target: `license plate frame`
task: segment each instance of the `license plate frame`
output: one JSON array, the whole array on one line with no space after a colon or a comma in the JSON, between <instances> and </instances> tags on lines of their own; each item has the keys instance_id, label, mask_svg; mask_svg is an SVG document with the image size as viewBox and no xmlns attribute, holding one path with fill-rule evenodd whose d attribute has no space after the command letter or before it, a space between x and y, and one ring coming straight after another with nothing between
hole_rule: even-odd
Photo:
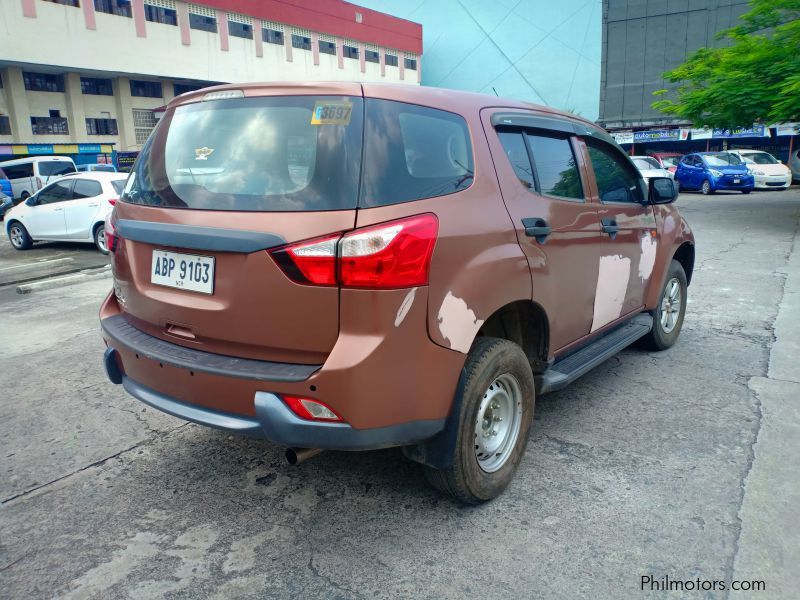
<instances>
[{"instance_id":1,"label":"license plate frame","mask_svg":"<svg viewBox=\"0 0 800 600\"><path fill-rule=\"evenodd\" d=\"M738 184L742 181L738 178L734 178L733 181L734 184Z\"/></svg>"},{"instance_id":2,"label":"license plate frame","mask_svg":"<svg viewBox=\"0 0 800 600\"><path fill-rule=\"evenodd\" d=\"M153 285L208 295L214 295L216 270L216 258L212 256L183 253L153 248L150 272L150 281Z\"/></svg>"}]
</instances>

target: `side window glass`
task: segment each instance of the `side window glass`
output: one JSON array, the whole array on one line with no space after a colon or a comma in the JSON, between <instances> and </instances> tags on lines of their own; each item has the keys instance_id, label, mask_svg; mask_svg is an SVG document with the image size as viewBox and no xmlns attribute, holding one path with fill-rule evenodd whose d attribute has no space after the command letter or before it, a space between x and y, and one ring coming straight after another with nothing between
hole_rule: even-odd
<instances>
[{"instance_id":1,"label":"side window glass","mask_svg":"<svg viewBox=\"0 0 800 600\"><path fill-rule=\"evenodd\" d=\"M473 157L469 131L465 121L461 116L445 111L389 100L367 99L364 138L364 166L360 206L380 206L451 194L468 188L473 182Z\"/></svg>"},{"instance_id":2,"label":"side window glass","mask_svg":"<svg viewBox=\"0 0 800 600\"><path fill-rule=\"evenodd\" d=\"M539 182L541 193L572 200L583 200L584 196L576 160L569 139L544 136L537 134L528 134L527 138L531 148L536 176Z\"/></svg>"},{"instance_id":3,"label":"side window glass","mask_svg":"<svg viewBox=\"0 0 800 600\"><path fill-rule=\"evenodd\" d=\"M102 188L100 183L96 181L85 179L76 179L75 182L72 197L75 199L91 198L102 194Z\"/></svg>"},{"instance_id":4,"label":"side window glass","mask_svg":"<svg viewBox=\"0 0 800 600\"><path fill-rule=\"evenodd\" d=\"M518 132L498 132L498 137L503 146L510 163L519 179L527 188L534 188L534 182L533 173L528 154L525 146L525 142L522 134Z\"/></svg>"},{"instance_id":5,"label":"side window glass","mask_svg":"<svg viewBox=\"0 0 800 600\"><path fill-rule=\"evenodd\" d=\"M59 182L54 183L41 191L38 196L39 204L43 205L61 202L65 200L71 199L71 194L72 180Z\"/></svg>"},{"instance_id":6,"label":"side window glass","mask_svg":"<svg viewBox=\"0 0 800 600\"><path fill-rule=\"evenodd\" d=\"M614 150L587 141L588 151L594 171L601 202L619 202L640 203L644 200L639 183L639 176L634 174L629 166L623 162L623 158Z\"/></svg>"}]
</instances>

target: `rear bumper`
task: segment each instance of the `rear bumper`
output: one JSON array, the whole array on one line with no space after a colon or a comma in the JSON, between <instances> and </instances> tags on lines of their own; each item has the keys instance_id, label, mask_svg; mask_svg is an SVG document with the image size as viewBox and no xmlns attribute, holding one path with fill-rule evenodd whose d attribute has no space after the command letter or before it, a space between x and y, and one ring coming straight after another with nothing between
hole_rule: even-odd
<instances>
[{"instance_id":1,"label":"rear bumper","mask_svg":"<svg viewBox=\"0 0 800 600\"><path fill-rule=\"evenodd\" d=\"M373 429L356 429L345 423L311 422L298 417L273 393L257 392L254 399L256 414L254 418L222 412L206 407L185 403L160 393L110 369L109 365L117 362L110 347L106 353L106 365L109 377L113 382L119 377L125 390L133 396L148 405L165 413L199 424L252 437L266 439L274 443L290 447L317 448L344 450L364 450L412 444L431 437L443 429L445 419L417 421Z\"/></svg>"}]
</instances>

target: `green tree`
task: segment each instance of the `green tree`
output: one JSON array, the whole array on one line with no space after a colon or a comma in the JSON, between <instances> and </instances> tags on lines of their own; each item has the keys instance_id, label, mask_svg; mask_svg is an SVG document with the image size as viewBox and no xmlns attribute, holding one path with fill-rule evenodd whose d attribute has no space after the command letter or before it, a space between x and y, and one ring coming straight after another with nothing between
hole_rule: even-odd
<instances>
[{"instance_id":1,"label":"green tree","mask_svg":"<svg viewBox=\"0 0 800 600\"><path fill-rule=\"evenodd\" d=\"M750 0L750 11L741 17L741 24L718 34L718 38L728 40L730 45L719 48L702 48L689 57L682 65L664 74L666 80L677 85L671 90L659 90L654 94L663 97L652 104L655 109L688 120L699 126L726 128L761 122L783 122L800 121L800 0Z\"/></svg>"}]
</instances>

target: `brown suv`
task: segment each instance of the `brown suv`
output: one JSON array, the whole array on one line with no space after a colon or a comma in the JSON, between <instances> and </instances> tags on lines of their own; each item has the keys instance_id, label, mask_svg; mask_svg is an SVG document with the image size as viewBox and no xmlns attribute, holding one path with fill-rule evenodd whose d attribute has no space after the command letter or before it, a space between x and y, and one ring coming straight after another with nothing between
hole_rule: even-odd
<instances>
[{"instance_id":1,"label":"brown suv","mask_svg":"<svg viewBox=\"0 0 800 600\"><path fill-rule=\"evenodd\" d=\"M474 504L497 496L510 481L525 449L536 395L561 388L634 341L654 350L672 346L681 328L694 260L693 235L673 205L675 190L670 178L652 178L648 188L629 159L602 129L575 116L516 101L424 87L333 83L222 86L185 94L173 100L142 151L106 229L116 280L99 314L106 343L105 365L110 379L150 406L190 421L264 438L289 447L296 461L320 449L361 450L403 445L406 456L421 463L434 487Z\"/></svg>"}]
</instances>

